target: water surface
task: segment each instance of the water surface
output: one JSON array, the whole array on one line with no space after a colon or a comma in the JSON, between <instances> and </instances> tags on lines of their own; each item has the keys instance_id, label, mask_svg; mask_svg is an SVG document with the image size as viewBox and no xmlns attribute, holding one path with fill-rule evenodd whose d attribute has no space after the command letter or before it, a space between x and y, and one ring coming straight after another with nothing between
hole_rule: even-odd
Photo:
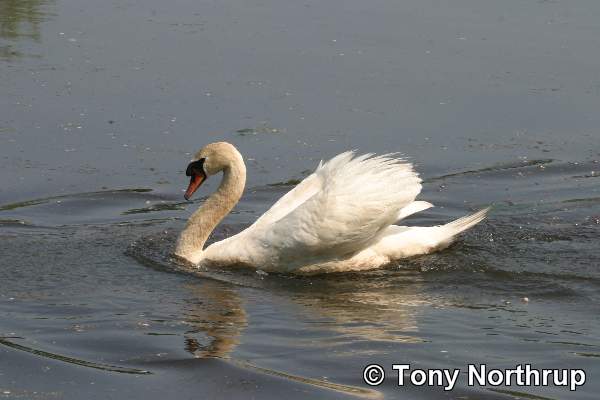
<instances>
[{"instance_id":1,"label":"water surface","mask_svg":"<svg viewBox=\"0 0 600 400\"><path fill-rule=\"evenodd\" d=\"M600 234L600 148L599 5L592 1L458 1L294 2L255 1L99 2L1 0L0 9L0 337L0 397L77 399L82 398L280 398L355 398L592 399L599 390ZM301 278L243 272L182 270L169 258L169 250L185 221L219 181L210 179L192 203L183 202L184 170L192 152L215 139L231 141L244 153L249 173L246 193L235 211L214 234L213 241L245 228L322 160L348 149L377 152L400 151L415 162L425 181L421 198L438 206L407 220L413 225L437 225L493 203L489 220L466 234L450 249L366 273ZM574 393L562 387L469 387L462 377L453 391L408 385L399 388L393 376L374 389L362 382L362 368L368 364L409 363L418 368L460 368L484 362L495 368L511 368L522 362L541 368L583 368L588 382Z\"/></svg>"}]
</instances>

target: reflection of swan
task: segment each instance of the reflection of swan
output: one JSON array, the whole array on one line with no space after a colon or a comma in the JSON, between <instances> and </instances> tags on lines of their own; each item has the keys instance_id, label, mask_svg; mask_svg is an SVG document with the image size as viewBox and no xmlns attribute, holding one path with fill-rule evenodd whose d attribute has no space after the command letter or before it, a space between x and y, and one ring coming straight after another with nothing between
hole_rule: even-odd
<instances>
[{"instance_id":1,"label":"reflection of swan","mask_svg":"<svg viewBox=\"0 0 600 400\"><path fill-rule=\"evenodd\" d=\"M306 394L311 394L310 386L367 399L382 399L381 393L371 389L346 385L325 380L292 374L281 370L266 368L238 358L232 357L232 353L235 349L248 322L243 300L237 291L222 284L209 280L203 280L201 284L196 283L185 286L191 294L185 312L184 320L192 328L185 333L185 350L191 353L195 358L204 359L212 359L216 358L224 360L229 364L244 370L240 372L229 369L230 374L226 380L237 379L244 381L249 380L247 370L252 374L268 375L305 385L308 387L299 386Z\"/></svg>"},{"instance_id":2,"label":"reflection of swan","mask_svg":"<svg viewBox=\"0 0 600 400\"><path fill-rule=\"evenodd\" d=\"M365 279L350 275L332 280L328 278L320 279L311 278L311 284L300 286L292 293L286 293L285 298L290 298L295 303L302 305L310 316L310 324L315 325L317 330L325 328L342 336L335 337L336 345L342 342L350 343L361 340L418 343L426 340L420 336L418 316L431 305L440 306L444 303L423 292L422 276L414 270L407 273L392 270L372 273Z\"/></svg>"},{"instance_id":3,"label":"reflection of swan","mask_svg":"<svg viewBox=\"0 0 600 400\"><path fill-rule=\"evenodd\" d=\"M269 271L306 273L374 269L393 260L427 253L447 247L457 234L471 227L485 218L486 209L441 226L427 227L409 227L390 225L397 220L431 207L430 202L414 201L421 188L420 181L411 164L390 155L377 156L365 155L357 157L351 152L342 153L324 164L320 164L316 171L278 201L250 227L236 235L202 249L210 233L238 202L244 190L246 170L242 157L232 144L222 142L210 144L201 149L187 168L186 174L192 178L184 197L189 198L208 176L224 171L221 185L190 218L178 241L175 254L195 264L222 266L231 265L244 265Z\"/></svg>"},{"instance_id":4,"label":"reflection of swan","mask_svg":"<svg viewBox=\"0 0 600 400\"><path fill-rule=\"evenodd\" d=\"M247 324L247 317L240 298L237 293L225 285L206 279L201 285L195 284L186 287L192 296L185 314L185 322L192 328L186 332L185 346L186 350L198 358L212 357L227 358L237 345L240 337Z\"/></svg>"}]
</instances>

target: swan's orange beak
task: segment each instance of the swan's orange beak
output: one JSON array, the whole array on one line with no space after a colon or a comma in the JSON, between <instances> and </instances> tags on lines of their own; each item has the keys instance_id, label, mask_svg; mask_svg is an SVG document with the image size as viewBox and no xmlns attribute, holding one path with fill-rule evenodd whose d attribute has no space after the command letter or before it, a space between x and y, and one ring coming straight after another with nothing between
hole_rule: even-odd
<instances>
[{"instance_id":1,"label":"swan's orange beak","mask_svg":"<svg viewBox=\"0 0 600 400\"><path fill-rule=\"evenodd\" d=\"M205 158L200 158L199 160L193 161L187 166L186 171L186 175L191 177L189 185L184 195L185 200L189 200L195 191L200 187L202 183L206 180L207 176L204 170L204 166Z\"/></svg>"},{"instance_id":2,"label":"swan's orange beak","mask_svg":"<svg viewBox=\"0 0 600 400\"><path fill-rule=\"evenodd\" d=\"M192 174L191 177L189 185L184 195L185 200L189 200L193 194L201 185L204 181L205 179L205 175L203 174Z\"/></svg>"}]
</instances>

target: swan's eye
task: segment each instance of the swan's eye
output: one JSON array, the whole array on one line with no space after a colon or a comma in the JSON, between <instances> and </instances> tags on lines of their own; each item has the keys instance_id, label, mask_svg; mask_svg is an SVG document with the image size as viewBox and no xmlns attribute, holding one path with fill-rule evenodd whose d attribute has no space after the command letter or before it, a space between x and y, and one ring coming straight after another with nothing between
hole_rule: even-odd
<instances>
[{"instance_id":1,"label":"swan's eye","mask_svg":"<svg viewBox=\"0 0 600 400\"><path fill-rule=\"evenodd\" d=\"M204 166L205 158L201 158L201 159L192 162L187 166L186 171L186 176L199 175L203 175L205 176L206 174L204 170Z\"/></svg>"}]
</instances>

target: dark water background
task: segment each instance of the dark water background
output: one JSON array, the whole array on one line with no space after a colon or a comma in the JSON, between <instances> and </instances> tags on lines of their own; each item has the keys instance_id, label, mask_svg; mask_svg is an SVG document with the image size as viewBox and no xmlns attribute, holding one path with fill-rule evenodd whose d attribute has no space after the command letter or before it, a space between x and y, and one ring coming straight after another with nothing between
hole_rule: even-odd
<instances>
[{"instance_id":1,"label":"dark water background","mask_svg":"<svg viewBox=\"0 0 600 400\"><path fill-rule=\"evenodd\" d=\"M600 5L597 1L487 0L327 1L126 1L0 0L0 398L30 399L279 398L454 398L595 399L600 388L600 163ZM303 278L220 272L204 278L174 271L167 252L186 219L203 199L183 203L184 169L192 151L215 139L233 142L246 157L249 174L247 191L241 203L214 236L221 239L249 224L292 186L279 183L301 178L319 162L349 148L377 152L400 151L412 158L425 180L422 198L439 206L410 219L410 224L439 224L493 202L492 216L446 251L367 273ZM398 387L393 376L373 390L362 382L362 367L375 361L391 371L391 363L407 363L420 368L465 368L470 362L505 369L526 362L540 368L584 368L588 382L574 393L562 387L468 387L463 375L454 391L410 386ZM208 195L219 180L212 180L198 195Z\"/></svg>"}]
</instances>

